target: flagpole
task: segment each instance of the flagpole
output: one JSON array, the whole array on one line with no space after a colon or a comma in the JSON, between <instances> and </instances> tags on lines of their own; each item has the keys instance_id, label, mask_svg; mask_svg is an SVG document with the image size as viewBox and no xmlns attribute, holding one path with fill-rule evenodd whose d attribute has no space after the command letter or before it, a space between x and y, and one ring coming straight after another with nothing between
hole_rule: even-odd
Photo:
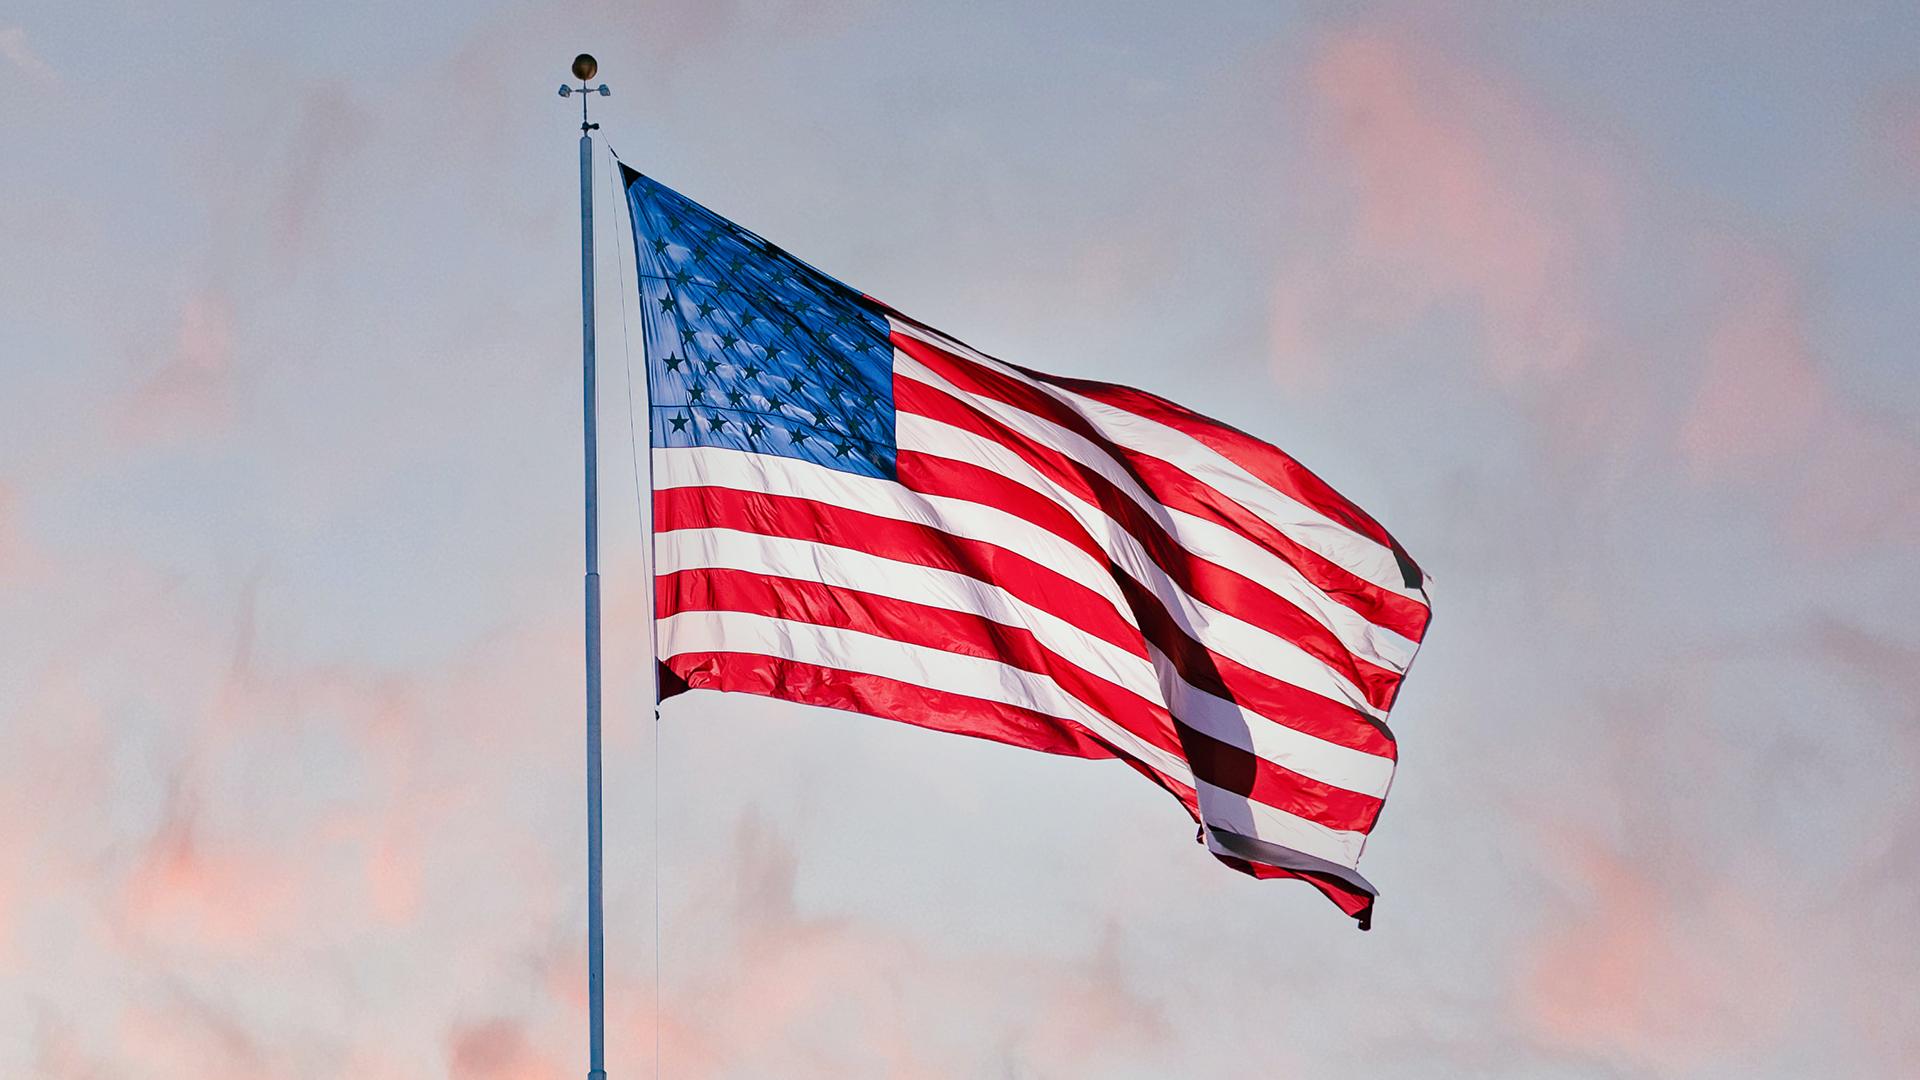
<instances>
[{"instance_id":1,"label":"flagpole","mask_svg":"<svg viewBox=\"0 0 1920 1080\"><path fill-rule=\"evenodd\" d=\"M587 120L587 98L594 93L608 95L608 87L587 84L597 72L597 61L587 53L578 55L570 68L581 86L561 85L560 96L581 93L582 119L579 144L581 223L585 563L586 767L588 854L588 886L589 1080L604 1080L604 936L602 894L602 795L600 601L598 561L597 456L594 269L592 217L592 131L600 126Z\"/></svg>"}]
</instances>

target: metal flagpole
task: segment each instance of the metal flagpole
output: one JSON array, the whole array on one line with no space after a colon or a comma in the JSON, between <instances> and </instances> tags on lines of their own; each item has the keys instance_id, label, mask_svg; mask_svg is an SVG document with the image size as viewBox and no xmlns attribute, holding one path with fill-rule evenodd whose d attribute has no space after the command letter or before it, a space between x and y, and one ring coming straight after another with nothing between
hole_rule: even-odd
<instances>
[{"instance_id":1,"label":"metal flagpole","mask_svg":"<svg viewBox=\"0 0 1920 1080\"><path fill-rule=\"evenodd\" d=\"M592 131L600 126L587 121L587 97L594 93L608 95L606 84L588 85L597 72L597 61L589 54L580 54L573 60L571 72L582 83L577 89L564 83L558 91L563 98L577 92L582 95L582 120L579 147L580 169L585 515L585 618L588 872L588 960L590 1051L589 1080L604 1080L604 979L602 883L602 811L600 601L598 561L597 466L594 269L592 221Z\"/></svg>"}]
</instances>

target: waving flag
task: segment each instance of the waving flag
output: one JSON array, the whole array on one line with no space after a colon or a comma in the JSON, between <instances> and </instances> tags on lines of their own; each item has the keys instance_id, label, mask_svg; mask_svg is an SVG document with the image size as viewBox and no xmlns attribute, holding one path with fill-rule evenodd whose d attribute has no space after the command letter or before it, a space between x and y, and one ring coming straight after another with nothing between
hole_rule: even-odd
<instances>
[{"instance_id":1,"label":"waving flag","mask_svg":"<svg viewBox=\"0 0 1920 1080\"><path fill-rule=\"evenodd\" d=\"M1421 571L1376 521L1282 451L1141 390L1042 374L988 357L855 291L624 165L644 311L654 487L658 638L664 695L691 688L743 692L853 711L1065 755L1121 759L1173 794L1200 825L1199 837L1220 860L1250 875L1307 879L1367 927L1375 890L1355 868L1393 777L1396 746L1385 720L1430 618Z\"/></svg>"}]
</instances>

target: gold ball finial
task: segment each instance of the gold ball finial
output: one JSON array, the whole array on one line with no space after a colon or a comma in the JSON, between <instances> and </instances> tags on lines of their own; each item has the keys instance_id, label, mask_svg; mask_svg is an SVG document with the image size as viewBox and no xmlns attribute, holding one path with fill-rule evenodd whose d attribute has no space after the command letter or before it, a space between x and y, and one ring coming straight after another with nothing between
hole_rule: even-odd
<instances>
[{"instance_id":1,"label":"gold ball finial","mask_svg":"<svg viewBox=\"0 0 1920 1080\"><path fill-rule=\"evenodd\" d=\"M574 58L571 69L574 76L584 82L593 78L597 72L597 61L592 55L583 53Z\"/></svg>"}]
</instances>

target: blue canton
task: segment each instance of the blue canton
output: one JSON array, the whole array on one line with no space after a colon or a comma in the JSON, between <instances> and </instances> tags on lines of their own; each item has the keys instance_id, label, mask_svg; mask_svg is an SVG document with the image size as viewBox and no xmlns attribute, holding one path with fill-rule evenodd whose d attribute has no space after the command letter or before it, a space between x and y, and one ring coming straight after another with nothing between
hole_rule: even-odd
<instances>
[{"instance_id":1,"label":"blue canton","mask_svg":"<svg viewBox=\"0 0 1920 1080\"><path fill-rule=\"evenodd\" d=\"M634 224L646 350L652 445L662 447L711 446L792 457L853 473L893 479L896 456L891 347L887 322L850 289L752 233L623 165L621 169Z\"/></svg>"}]
</instances>

